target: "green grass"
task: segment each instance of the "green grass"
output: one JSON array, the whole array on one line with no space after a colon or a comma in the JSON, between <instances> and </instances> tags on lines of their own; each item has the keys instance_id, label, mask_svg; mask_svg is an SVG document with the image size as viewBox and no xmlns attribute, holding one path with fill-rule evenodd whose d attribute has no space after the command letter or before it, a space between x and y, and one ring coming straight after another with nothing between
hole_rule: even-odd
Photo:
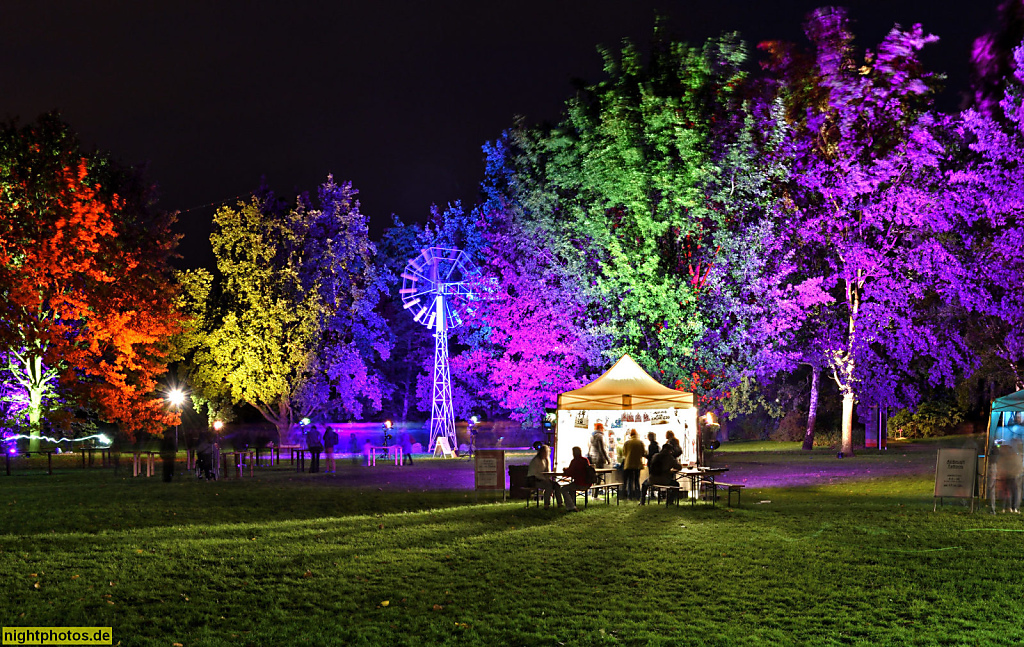
<instances>
[{"instance_id":1,"label":"green grass","mask_svg":"<svg viewBox=\"0 0 1024 647\"><path fill-rule=\"evenodd\" d=\"M121 645L462 645L825 645L880 644L962 645L1017 644L1024 640L1022 614L1024 520L1015 515L970 514L959 504L932 512L931 479L921 475L799 489L747 490L741 509L594 504L578 515L524 508L523 503L474 503L473 493L330 487L323 478L279 470L253 480L198 483L115 477L110 470L66 470L50 475L23 472L0 482L0 611L4 626L110 626Z\"/></svg>"}]
</instances>

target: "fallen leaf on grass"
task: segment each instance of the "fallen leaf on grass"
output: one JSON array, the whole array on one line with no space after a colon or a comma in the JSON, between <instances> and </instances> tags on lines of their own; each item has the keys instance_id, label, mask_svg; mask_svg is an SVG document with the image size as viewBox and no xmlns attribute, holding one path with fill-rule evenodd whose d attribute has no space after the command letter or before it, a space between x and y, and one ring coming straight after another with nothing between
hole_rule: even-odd
<instances>
[{"instance_id":1,"label":"fallen leaf on grass","mask_svg":"<svg viewBox=\"0 0 1024 647\"><path fill-rule=\"evenodd\" d=\"M32 586L36 589L40 589L41 587L39 582L35 582Z\"/></svg>"},{"instance_id":2,"label":"fallen leaf on grass","mask_svg":"<svg viewBox=\"0 0 1024 647\"><path fill-rule=\"evenodd\" d=\"M114 601L108 600L106 602L111 605L113 605L116 603L112 602Z\"/></svg>"},{"instance_id":3,"label":"fallen leaf on grass","mask_svg":"<svg viewBox=\"0 0 1024 647\"><path fill-rule=\"evenodd\" d=\"M434 604L432 608L434 611L438 611L443 610L443 605L438 604Z\"/></svg>"},{"instance_id":4,"label":"fallen leaf on grass","mask_svg":"<svg viewBox=\"0 0 1024 647\"><path fill-rule=\"evenodd\" d=\"M76 574L71 577L72 580L78 579L80 576Z\"/></svg>"},{"instance_id":5,"label":"fallen leaf on grass","mask_svg":"<svg viewBox=\"0 0 1024 647\"><path fill-rule=\"evenodd\" d=\"M172 647L184 647L182 643L174 642L176 643L172 643Z\"/></svg>"},{"instance_id":6,"label":"fallen leaf on grass","mask_svg":"<svg viewBox=\"0 0 1024 647\"><path fill-rule=\"evenodd\" d=\"M380 606L383 607L388 607L390 603L389 600L383 600L385 601L381 601Z\"/></svg>"},{"instance_id":7,"label":"fallen leaf on grass","mask_svg":"<svg viewBox=\"0 0 1024 647\"><path fill-rule=\"evenodd\" d=\"M39 576L35 573L31 573L30 576L31 577L37 577Z\"/></svg>"},{"instance_id":8,"label":"fallen leaf on grass","mask_svg":"<svg viewBox=\"0 0 1024 647\"><path fill-rule=\"evenodd\" d=\"M303 575L304 578L311 578L313 575L311 571L307 570Z\"/></svg>"}]
</instances>

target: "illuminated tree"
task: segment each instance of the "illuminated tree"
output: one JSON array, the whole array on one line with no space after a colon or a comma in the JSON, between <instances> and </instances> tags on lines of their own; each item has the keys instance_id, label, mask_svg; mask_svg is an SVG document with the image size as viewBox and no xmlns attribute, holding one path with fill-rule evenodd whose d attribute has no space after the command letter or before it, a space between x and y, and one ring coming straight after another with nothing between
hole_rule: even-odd
<instances>
[{"instance_id":1,"label":"illuminated tree","mask_svg":"<svg viewBox=\"0 0 1024 647\"><path fill-rule=\"evenodd\" d=\"M923 386L951 385L958 373L971 363L964 340L942 303L943 291L968 288L957 224L944 209L943 149L936 135L941 125L928 110L933 78L923 71L915 53L933 39L916 26L907 32L895 27L877 49L857 59L844 11L832 9L813 12L805 29L812 46L809 54L772 44L770 68L782 79L793 128L794 179L788 199L792 239L799 244L799 258L814 261L798 274L805 278L802 299L819 307L816 316L827 366L843 397L842 451L852 452L853 408L857 401L880 406L917 403Z\"/></svg>"},{"instance_id":2,"label":"illuminated tree","mask_svg":"<svg viewBox=\"0 0 1024 647\"><path fill-rule=\"evenodd\" d=\"M121 168L102 155L83 155L71 130L54 115L44 116L35 124L21 128L9 124L0 131L0 290L4 295L0 328L0 350L8 361L9 373L28 395L27 414L35 449L42 417L59 383L74 390L81 403L93 402L105 419L116 422L130 435L142 430L155 430L174 419L154 393L157 377L166 370L169 337L177 331L181 319L172 306L174 294L168 262L177 240L170 232L171 217L151 213L149 192L133 171Z\"/></svg>"},{"instance_id":3,"label":"illuminated tree","mask_svg":"<svg viewBox=\"0 0 1024 647\"><path fill-rule=\"evenodd\" d=\"M360 418L366 411L379 410L386 385L368 368L376 357L386 358L390 351L382 320L375 310L385 285L373 262L374 248L368 239L367 225L350 184L338 185L330 177L319 189L316 207L303 195L294 209L282 211L270 194L253 196L248 202L219 209L214 218L216 229L211 238L220 280L201 270L183 275L189 306L202 325L189 331L183 344L190 349L189 378L198 395L207 402L249 403L284 435L297 419L320 413Z\"/></svg>"}]
</instances>

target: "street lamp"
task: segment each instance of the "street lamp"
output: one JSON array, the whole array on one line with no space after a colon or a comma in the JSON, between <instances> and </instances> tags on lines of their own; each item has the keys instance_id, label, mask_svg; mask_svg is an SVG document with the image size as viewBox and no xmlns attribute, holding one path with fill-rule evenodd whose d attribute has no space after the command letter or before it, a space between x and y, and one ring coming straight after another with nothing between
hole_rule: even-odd
<instances>
[{"instance_id":1,"label":"street lamp","mask_svg":"<svg viewBox=\"0 0 1024 647\"><path fill-rule=\"evenodd\" d=\"M171 405L176 409L179 414L179 422L175 428L175 449L177 452L178 444L178 432L180 424L180 412L185 400L185 394L180 388L173 388L169 394L168 399Z\"/></svg>"}]
</instances>

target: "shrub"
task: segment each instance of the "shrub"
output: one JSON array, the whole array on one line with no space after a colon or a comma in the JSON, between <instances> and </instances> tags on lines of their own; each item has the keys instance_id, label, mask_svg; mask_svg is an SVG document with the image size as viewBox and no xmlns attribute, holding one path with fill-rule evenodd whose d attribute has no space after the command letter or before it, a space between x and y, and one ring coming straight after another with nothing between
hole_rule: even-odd
<instances>
[{"instance_id":1,"label":"shrub","mask_svg":"<svg viewBox=\"0 0 1024 647\"><path fill-rule=\"evenodd\" d=\"M916 412L912 413L907 409L902 409L889 419L889 435L894 436L900 433L909 438L917 438L938 436L952 433L957 425L964 420L964 412L957 404L944 400L921 403Z\"/></svg>"},{"instance_id":2,"label":"shrub","mask_svg":"<svg viewBox=\"0 0 1024 647\"><path fill-rule=\"evenodd\" d=\"M800 411L793 410L788 412L779 423L777 427L770 436L771 440L782 441L799 441L803 439L806 432L806 427L807 421L806 414Z\"/></svg>"}]
</instances>

